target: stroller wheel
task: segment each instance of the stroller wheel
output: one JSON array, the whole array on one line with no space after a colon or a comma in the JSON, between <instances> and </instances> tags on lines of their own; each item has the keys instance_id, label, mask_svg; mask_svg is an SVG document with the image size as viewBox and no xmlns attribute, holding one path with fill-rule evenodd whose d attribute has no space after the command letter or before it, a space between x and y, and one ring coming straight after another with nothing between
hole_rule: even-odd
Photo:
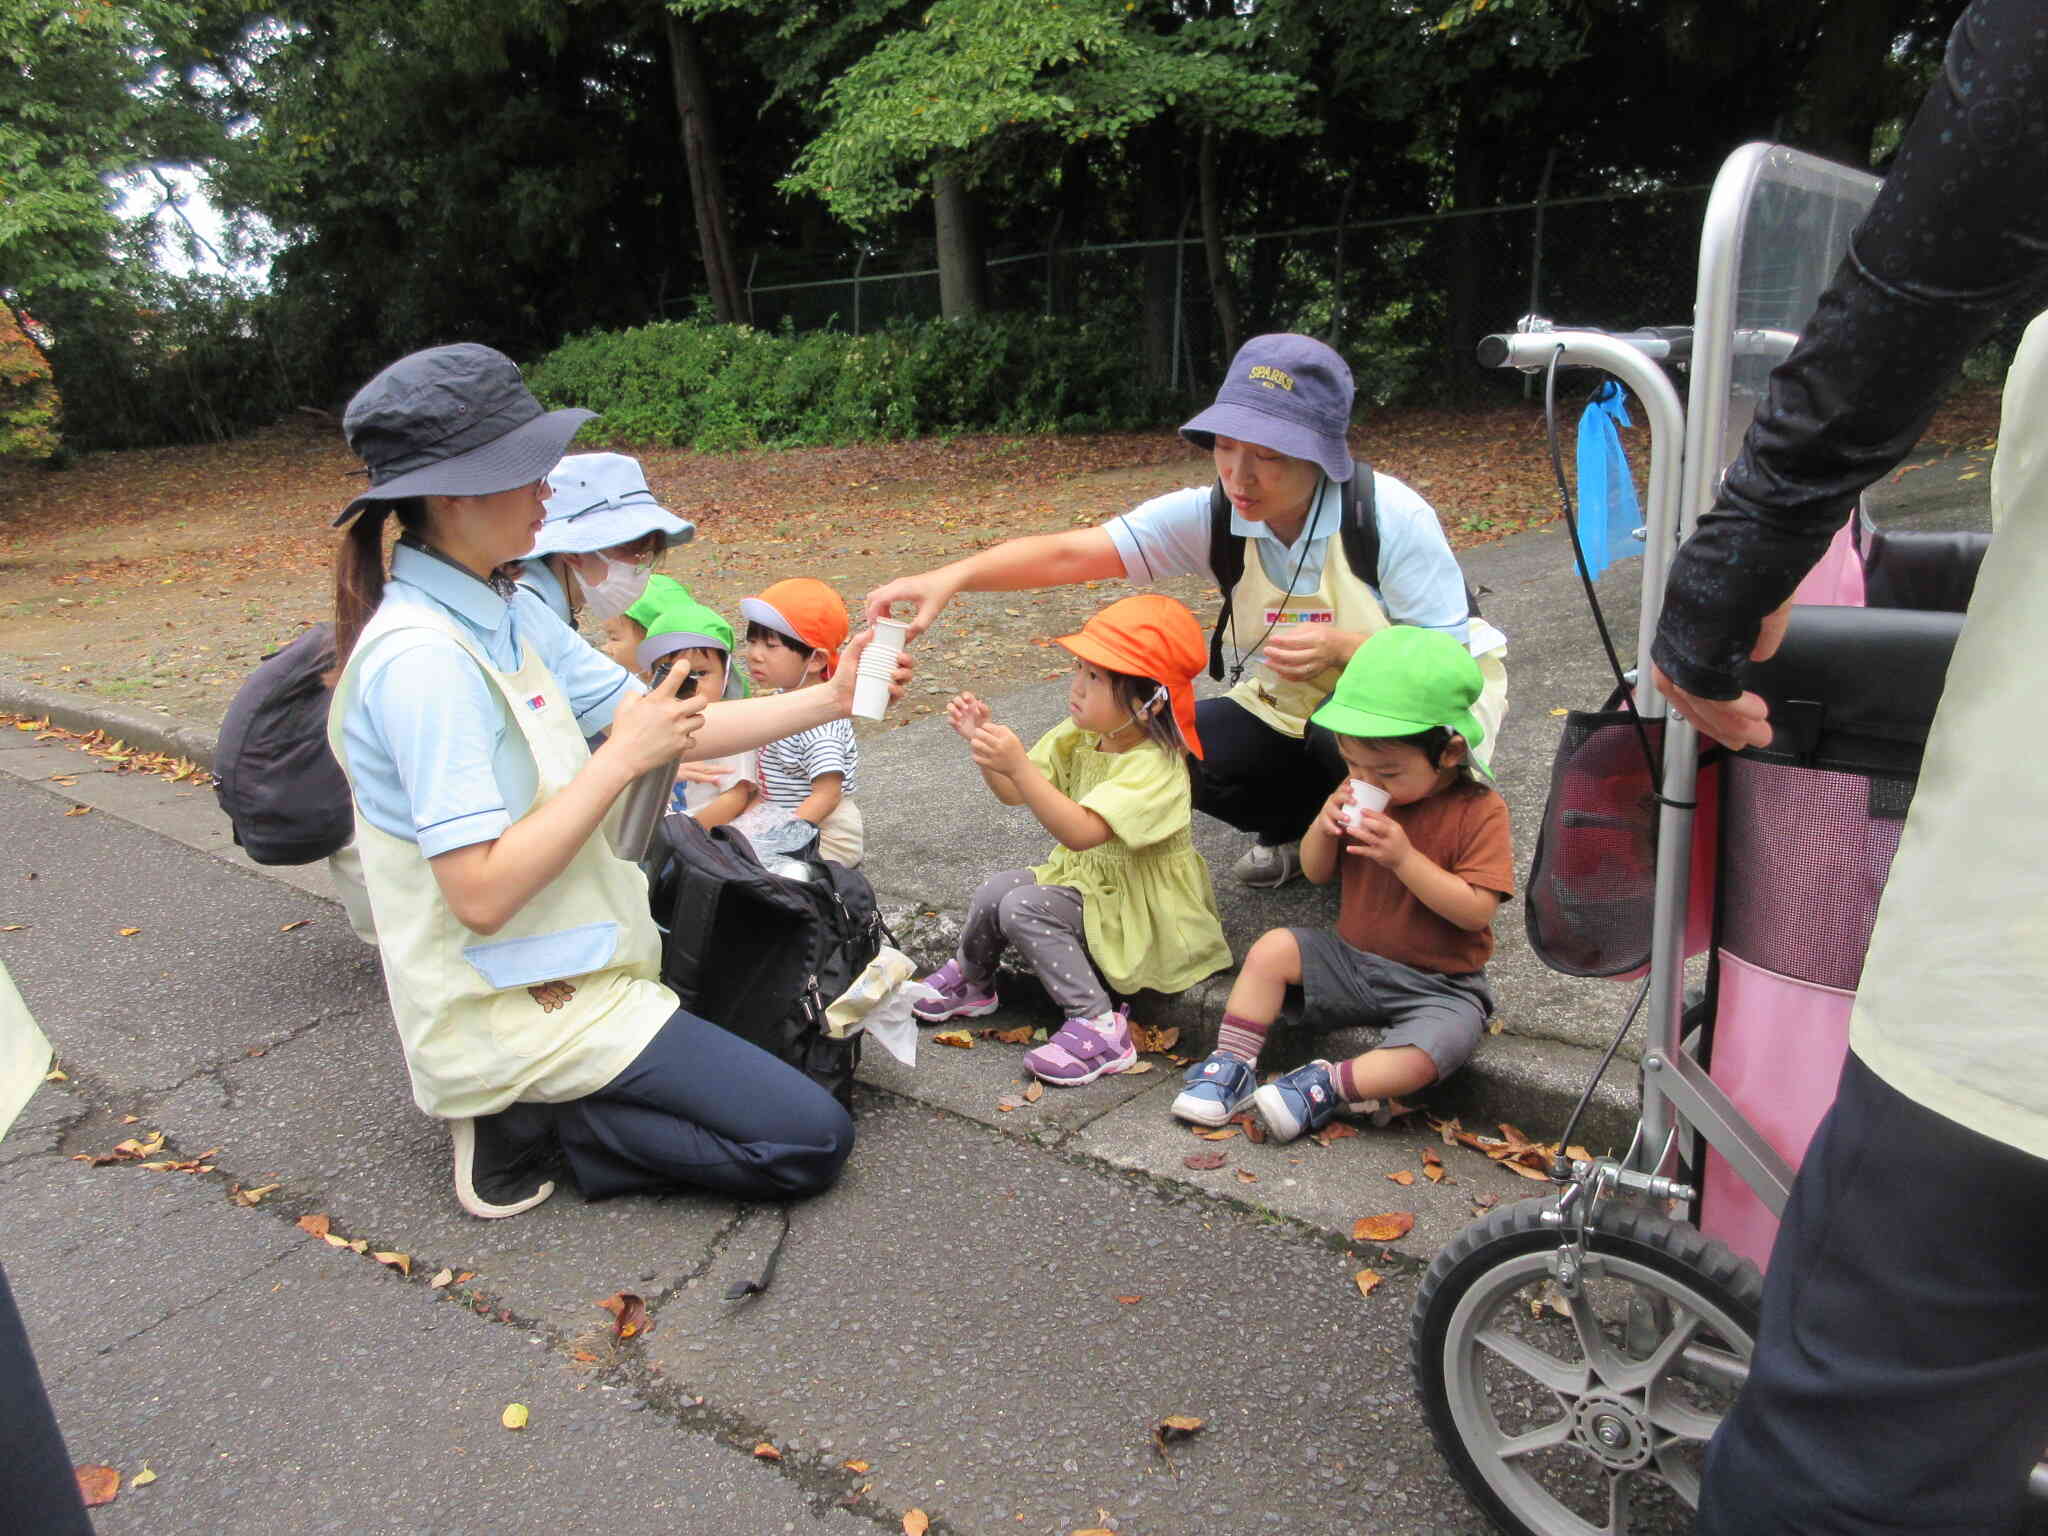
<instances>
[{"instance_id":1,"label":"stroller wheel","mask_svg":"<svg viewBox=\"0 0 2048 1536\"><path fill-rule=\"evenodd\" d=\"M1588 1225L1585 1268L1576 1297L1565 1295L1554 1274L1563 1236L1539 1221L1547 1200L1530 1200L1500 1209L1465 1230L1435 1258L1419 1290L1410 1322L1411 1363L1432 1435L1461 1485L1501 1531L1529 1536L1596 1536L1692 1530L1705 1446L1747 1374L1762 1291L1757 1268L1691 1227L1626 1203L1600 1205Z\"/></svg>"}]
</instances>

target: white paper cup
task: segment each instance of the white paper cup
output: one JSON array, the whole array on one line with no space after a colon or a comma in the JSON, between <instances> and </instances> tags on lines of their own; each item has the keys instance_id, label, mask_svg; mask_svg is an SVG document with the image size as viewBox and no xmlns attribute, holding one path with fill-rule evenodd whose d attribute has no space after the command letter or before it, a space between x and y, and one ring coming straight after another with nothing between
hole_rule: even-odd
<instances>
[{"instance_id":1,"label":"white paper cup","mask_svg":"<svg viewBox=\"0 0 2048 1536\"><path fill-rule=\"evenodd\" d=\"M1346 818L1347 823L1355 827L1363 811L1384 811L1390 799L1387 791L1356 777L1348 779L1349 799Z\"/></svg>"},{"instance_id":2,"label":"white paper cup","mask_svg":"<svg viewBox=\"0 0 2048 1536\"><path fill-rule=\"evenodd\" d=\"M894 675L897 659L904 647L908 626L906 621L879 619L873 623L873 635L862 653L858 664L852 714L859 718L876 721L884 718L889 702L889 687Z\"/></svg>"}]
</instances>

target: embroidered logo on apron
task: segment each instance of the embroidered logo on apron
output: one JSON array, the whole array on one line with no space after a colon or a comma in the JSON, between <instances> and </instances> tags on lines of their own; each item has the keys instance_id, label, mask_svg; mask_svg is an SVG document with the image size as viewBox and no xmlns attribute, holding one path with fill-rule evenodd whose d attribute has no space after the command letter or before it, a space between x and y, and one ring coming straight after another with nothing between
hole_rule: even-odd
<instances>
[{"instance_id":1,"label":"embroidered logo on apron","mask_svg":"<svg viewBox=\"0 0 2048 1536\"><path fill-rule=\"evenodd\" d=\"M1297 607L1293 608L1269 608L1264 611L1264 623L1270 627L1298 624L1330 624L1335 622L1335 614L1332 609L1321 607L1312 608Z\"/></svg>"},{"instance_id":2,"label":"embroidered logo on apron","mask_svg":"<svg viewBox=\"0 0 2048 1536\"><path fill-rule=\"evenodd\" d=\"M547 704L546 696L542 694L537 694L525 700L529 710L537 712L545 709Z\"/></svg>"},{"instance_id":3,"label":"embroidered logo on apron","mask_svg":"<svg viewBox=\"0 0 2048 1536\"><path fill-rule=\"evenodd\" d=\"M575 995L576 988L564 980L556 980L526 988L545 1013L551 1013L566 1005Z\"/></svg>"}]
</instances>

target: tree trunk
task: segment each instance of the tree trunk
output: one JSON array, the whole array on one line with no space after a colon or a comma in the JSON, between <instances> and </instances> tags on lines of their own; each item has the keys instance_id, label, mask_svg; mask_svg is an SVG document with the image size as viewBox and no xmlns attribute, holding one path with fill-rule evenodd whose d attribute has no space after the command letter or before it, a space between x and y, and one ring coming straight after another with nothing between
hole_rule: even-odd
<instances>
[{"instance_id":1,"label":"tree trunk","mask_svg":"<svg viewBox=\"0 0 2048 1536\"><path fill-rule=\"evenodd\" d=\"M1513 316L1481 314L1483 304L1513 304L1517 300L1494 293L1488 281L1489 258L1498 244L1498 232L1487 227L1493 221L1466 217L1445 221L1445 318L1440 357L1444 387L1456 395L1472 392L1478 371L1473 357L1479 337ZM1452 208L1459 211L1487 207L1494 199L1497 177L1500 124L1488 121L1483 111L1492 94L1492 78L1483 74L1468 79L1461 93L1454 142Z\"/></svg>"},{"instance_id":2,"label":"tree trunk","mask_svg":"<svg viewBox=\"0 0 2048 1536\"><path fill-rule=\"evenodd\" d=\"M1145 383L1156 390L1179 387L1173 375L1177 275L1182 253L1169 245L1145 247L1140 253L1143 279L1142 359ZM1172 240L1179 232L1180 205L1179 162L1171 132L1164 122L1156 122L1140 130L1138 234L1142 240Z\"/></svg>"},{"instance_id":3,"label":"tree trunk","mask_svg":"<svg viewBox=\"0 0 2048 1536\"><path fill-rule=\"evenodd\" d=\"M1794 141L1821 156L1861 168L1869 164L1875 128L1887 109L1883 91L1873 89L1873 81L1880 76L1895 34L1893 6L1870 0L1835 0L1822 11L1818 39L1806 75L1802 116L1806 130Z\"/></svg>"},{"instance_id":4,"label":"tree trunk","mask_svg":"<svg viewBox=\"0 0 2048 1536\"><path fill-rule=\"evenodd\" d=\"M986 270L973 198L960 171L944 166L934 172L933 190L942 317L948 320L987 312Z\"/></svg>"},{"instance_id":5,"label":"tree trunk","mask_svg":"<svg viewBox=\"0 0 2048 1536\"><path fill-rule=\"evenodd\" d=\"M674 94L694 216L714 315L725 324L745 323L747 316L733 254L716 137L694 26L686 19L664 8Z\"/></svg>"},{"instance_id":6,"label":"tree trunk","mask_svg":"<svg viewBox=\"0 0 2048 1536\"><path fill-rule=\"evenodd\" d=\"M1236 353L1241 341L1241 324L1237 299L1223 244L1223 223L1216 163L1216 136L1213 128L1204 128L1201 141L1199 165L1200 211L1204 248L1214 307L1221 333L1223 356L1218 363L1225 363Z\"/></svg>"}]
</instances>

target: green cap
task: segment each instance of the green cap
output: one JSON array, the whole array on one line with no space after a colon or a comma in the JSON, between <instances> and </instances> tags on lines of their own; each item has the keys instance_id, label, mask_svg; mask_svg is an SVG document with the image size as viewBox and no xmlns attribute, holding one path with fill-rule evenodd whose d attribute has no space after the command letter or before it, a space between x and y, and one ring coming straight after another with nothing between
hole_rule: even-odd
<instances>
[{"instance_id":1,"label":"green cap","mask_svg":"<svg viewBox=\"0 0 2048 1536\"><path fill-rule=\"evenodd\" d=\"M1483 675L1463 644L1444 633L1410 626L1393 626L1371 635L1352 656L1328 700L1312 715L1312 722L1340 735L1371 739L1411 736L1436 727L1445 727L1464 737L1473 764L1484 733L1470 709L1483 689Z\"/></svg>"},{"instance_id":2,"label":"green cap","mask_svg":"<svg viewBox=\"0 0 2048 1536\"><path fill-rule=\"evenodd\" d=\"M651 632L650 620L679 599L691 600L691 593L678 579L658 573L649 576L642 596L626 610L625 616Z\"/></svg>"},{"instance_id":3,"label":"green cap","mask_svg":"<svg viewBox=\"0 0 2048 1536\"><path fill-rule=\"evenodd\" d=\"M654 611L635 621L642 623L647 632L636 653L636 658L643 670L649 668L662 657L680 649L693 648L713 648L730 654L734 647L734 630L724 618L679 587L679 595L670 597Z\"/></svg>"}]
</instances>

